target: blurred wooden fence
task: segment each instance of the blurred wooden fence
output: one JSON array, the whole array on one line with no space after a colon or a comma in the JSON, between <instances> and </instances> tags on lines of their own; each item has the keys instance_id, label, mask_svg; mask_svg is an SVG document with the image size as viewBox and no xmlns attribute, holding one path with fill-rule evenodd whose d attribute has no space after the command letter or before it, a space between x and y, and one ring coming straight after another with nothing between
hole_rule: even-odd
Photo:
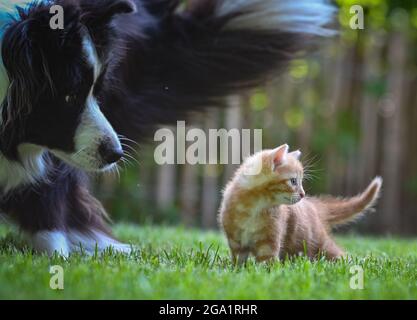
<instances>
[{"instance_id":1,"label":"blurred wooden fence","mask_svg":"<svg viewBox=\"0 0 417 320\"><path fill-rule=\"evenodd\" d=\"M417 110L416 106L417 82L417 69L413 44L405 32L394 32L388 33L378 32L366 33L354 41L339 40L324 48L309 60L298 60L293 63L288 73L266 87L240 96L234 96L227 99L228 109L221 111L214 108L186 123L191 127L208 128L262 128L264 147L272 147L287 142L294 148L300 148L307 157L316 159L313 165L315 179L307 183L307 189L311 194L324 193L348 196L360 192L376 174L384 177L384 190L376 213L371 214L359 224L360 231L374 233L417 234ZM216 216L220 201L222 189L237 165L175 165L157 166L153 159L154 146L150 145L140 151L139 188L130 192L140 192L142 196L136 205L148 208L150 217L156 214L171 214L184 224L206 228L217 228ZM122 188L116 179L108 178L107 191ZM106 197L110 205L114 198Z\"/></svg>"}]
</instances>

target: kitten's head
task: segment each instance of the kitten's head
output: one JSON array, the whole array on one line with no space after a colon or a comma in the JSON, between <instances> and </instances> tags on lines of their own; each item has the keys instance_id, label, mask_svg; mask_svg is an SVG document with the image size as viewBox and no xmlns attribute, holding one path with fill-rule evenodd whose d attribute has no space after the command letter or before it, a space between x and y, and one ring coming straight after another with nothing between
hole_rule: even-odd
<instances>
[{"instance_id":1,"label":"kitten's head","mask_svg":"<svg viewBox=\"0 0 417 320\"><path fill-rule=\"evenodd\" d=\"M301 154L300 150L289 152L289 146L286 144L271 150L264 150L248 159L246 162L246 168L256 166L261 166L258 174L254 175L246 176L246 181L250 181L250 184L259 186L263 185L271 187L272 192L276 193L277 198L281 204L291 205L301 201L305 196L305 192L302 185L304 173L303 165L300 161Z\"/></svg>"}]
</instances>

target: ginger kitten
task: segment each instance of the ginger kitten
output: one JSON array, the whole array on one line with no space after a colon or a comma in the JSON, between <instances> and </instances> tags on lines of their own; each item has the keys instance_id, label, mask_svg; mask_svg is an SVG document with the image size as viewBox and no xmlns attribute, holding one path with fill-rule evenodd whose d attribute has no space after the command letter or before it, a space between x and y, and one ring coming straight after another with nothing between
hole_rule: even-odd
<instances>
[{"instance_id":1,"label":"ginger kitten","mask_svg":"<svg viewBox=\"0 0 417 320\"><path fill-rule=\"evenodd\" d=\"M249 255L253 254L258 262L305 253L312 259L322 254L329 259L335 259L343 256L344 252L333 240L330 233L333 226L339 225L352 220L359 214L372 207L378 198L382 184L381 177L375 178L365 191L358 196L347 199L343 199L331 197L306 197L302 184L304 172L300 159L301 151L288 152L288 145L284 145L272 150L264 150L248 158L237 171L225 189L219 215L219 221L227 237L233 259L240 263L245 262ZM246 174L256 166L260 166L260 173L255 175Z\"/></svg>"}]
</instances>

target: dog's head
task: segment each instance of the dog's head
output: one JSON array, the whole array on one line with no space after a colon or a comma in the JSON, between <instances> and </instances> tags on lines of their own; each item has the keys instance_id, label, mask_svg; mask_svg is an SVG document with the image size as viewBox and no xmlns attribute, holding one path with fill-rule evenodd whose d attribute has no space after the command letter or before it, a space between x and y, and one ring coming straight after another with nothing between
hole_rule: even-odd
<instances>
[{"instance_id":1,"label":"dog's head","mask_svg":"<svg viewBox=\"0 0 417 320\"><path fill-rule=\"evenodd\" d=\"M68 163L88 171L98 171L108 169L123 156L123 151L117 135L101 111L96 97L106 73L108 56L112 49L112 21L115 16L134 11L134 4L128 0L56 0L53 5L60 5L64 14L64 29L55 29L51 27L51 20L58 11L51 10L52 3L36 5L19 10L19 17L7 29L4 35L2 46L3 63L9 77L9 87L1 108L0 121L2 129L0 136L0 150L7 157L19 160L19 148L23 145L34 145L47 150Z\"/></svg>"}]
</instances>

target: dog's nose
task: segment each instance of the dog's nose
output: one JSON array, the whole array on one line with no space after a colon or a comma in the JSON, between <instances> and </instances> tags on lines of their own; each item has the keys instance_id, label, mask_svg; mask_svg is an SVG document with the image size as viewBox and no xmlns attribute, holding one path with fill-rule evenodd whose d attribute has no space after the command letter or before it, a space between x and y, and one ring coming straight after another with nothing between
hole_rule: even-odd
<instances>
[{"instance_id":1,"label":"dog's nose","mask_svg":"<svg viewBox=\"0 0 417 320\"><path fill-rule=\"evenodd\" d=\"M120 160L123 156L124 154L122 149L118 147L113 146L112 144L106 143L105 142L100 144L99 149L99 153L103 160L106 164L111 164L115 163Z\"/></svg>"}]
</instances>

